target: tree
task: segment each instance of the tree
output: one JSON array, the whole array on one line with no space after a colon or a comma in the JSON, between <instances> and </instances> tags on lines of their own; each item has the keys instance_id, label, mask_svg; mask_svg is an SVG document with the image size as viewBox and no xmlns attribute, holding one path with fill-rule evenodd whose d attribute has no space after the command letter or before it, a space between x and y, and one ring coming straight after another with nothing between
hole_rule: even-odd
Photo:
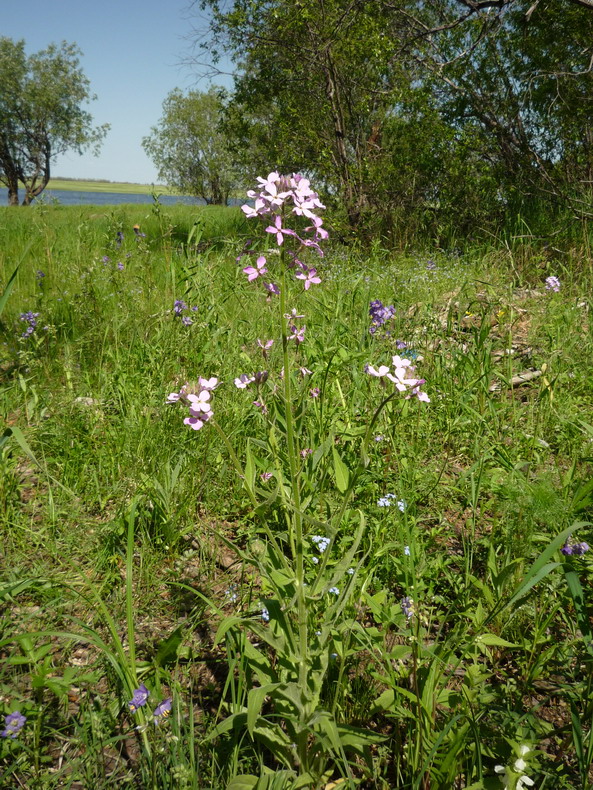
<instances>
[{"instance_id":1,"label":"tree","mask_svg":"<svg viewBox=\"0 0 593 790\"><path fill-rule=\"evenodd\" d=\"M172 91L164 100L162 116L157 126L151 128L151 134L143 139L142 145L157 167L160 179L179 190L201 198L208 204L226 204L231 192L237 185L237 170L234 166L227 145L227 138L220 128L221 115L224 104L224 94L220 89L212 88L208 92L190 91L186 96L178 89Z\"/></svg>"},{"instance_id":2,"label":"tree","mask_svg":"<svg viewBox=\"0 0 593 790\"><path fill-rule=\"evenodd\" d=\"M2 37L0 41L0 182L8 187L8 205L19 205L19 183L25 186L23 205L27 205L44 190L50 178L51 165L57 156L72 148L80 153L89 148L97 152L109 126L92 127L92 116L81 106L96 97L89 93L90 84L79 66L80 51L76 45L63 42L60 46L52 44L46 49L29 56L25 54L25 42Z\"/></svg>"}]
</instances>

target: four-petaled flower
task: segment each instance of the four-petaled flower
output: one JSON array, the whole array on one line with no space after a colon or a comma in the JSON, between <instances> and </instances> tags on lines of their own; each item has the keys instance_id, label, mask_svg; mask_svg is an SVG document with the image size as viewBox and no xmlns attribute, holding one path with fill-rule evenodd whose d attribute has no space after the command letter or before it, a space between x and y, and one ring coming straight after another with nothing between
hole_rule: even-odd
<instances>
[{"instance_id":1,"label":"four-petaled flower","mask_svg":"<svg viewBox=\"0 0 593 790\"><path fill-rule=\"evenodd\" d=\"M199 417L203 413L212 412L210 401L211 395L209 390L201 390L198 395L194 394L187 394L187 401L189 402L190 414L194 417Z\"/></svg>"},{"instance_id":2,"label":"four-petaled flower","mask_svg":"<svg viewBox=\"0 0 593 790\"><path fill-rule=\"evenodd\" d=\"M321 279L317 275L316 268L310 268L296 274L296 278L304 280L304 286L305 290L308 290L312 284L317 284L321 283Z\"/></svg>"},{"instance_id":3,"label":"four-petaled flower","mask_svg":"<svg viewBox=\"0 0 593 790\"><path fill-rule=\"evenodd\" d=\"M555 292L559 292L561 286L559 278L556 276L548 276L545 281L547 290L551 290Z\"/></svg>"},{"instance_id":4,"label":"four-petaled flower","mask_svg":"<svg viewBox=\"0 0 593 790\"><path fill-rule=\"evenodd\" d=\"M284 239L284 235L295 235L294 231L282 227L282 217L278 214L277 214L274 221L274 225L266 226L266 232L271 233L276 235L276 240L278 245L282 245Z\"/></svg>"},{"instance_id":5,"label":"four-petaled flower","mask_svg":"<svg viewBox=\"0 0 593 790\"><path fill-rule=\"evenodd\" d=\"M243 272L248 275L248 281L252 281L256 279L264 274L268 272L266 265L266 258L263 256L259 256L256 261L255 267L253 266L244 267Z\"/></svg>"},{"instance_id":6,"label":"four-petaled flower","mask_svg":"<svg viewBox=\"0 0 593 790\"><path fill-rule=\"evenodd\" d=\"M246 374L241 374L240 376L235 378L234 381L235 386L240 389L246 389L251 383L255 381L255 376L252 375L250 376Z\"/></svg>"}]
</instances>

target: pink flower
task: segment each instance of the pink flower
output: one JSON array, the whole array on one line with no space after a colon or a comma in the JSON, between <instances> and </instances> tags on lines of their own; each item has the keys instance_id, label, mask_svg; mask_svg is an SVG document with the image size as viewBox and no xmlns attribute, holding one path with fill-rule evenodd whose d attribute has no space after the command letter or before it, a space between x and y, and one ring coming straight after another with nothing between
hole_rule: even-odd
<instances>
[{"instance_id":1,"label":"pink flower","mask_svg":"<svg viewBox=\"0 0 593 790\"><path fill-rule=\"evenodd\" d=\"M188 425L194 430L200 430L204 425L212 416L212 412L208 412L198 415L200 416L191 416L184 419L184 424Z\"/></svg>"},{"instance_id":2,"label":"pink flower","mask_svg":"<svg viewBox=\"0 0 593 790\"><path fill-rule=\"evenodd\" d=\"M202 390L198 395L192 394L187 395L187 401L189 402L190 414L194 417L198 417L202 413L211 412L211 406L209 402L211 396L209 390Z\"/></svg>"},{"instance_id":3,"label":"pink flower","mask_svg":"<svg viewBox=\"0 0 593 790\"><path fill-rule=\"evenodd\" d=\"M304 325L300 328L297 328L294 324L289 327L292 334L288 336L288 340L294 339L298 345L304 341L304 334L306 329L306 325Z\"/></svg>"},{"instance_id":4,"label":"pink flower","mask_svg":"<svg viewBox=\"0 0 593 790\"><path fill-rule=\"evenodd\" d=\"M264 286L271 294L278 295L280 294L280 290L276 284L270 282L268 283L264 282Z\"/></svg>"},{"instance_id":5,"label":"pink flower","mask_svg":"<svg viewBox=\"0 0 593 790\"><path fill-rule=\"evenodd\" d=\"M264 351L266 351L270 349L274 343L273 339L263 342L258 337L257 341L257 345Z\"/></svg>"},{"instance_id":6,"label":"pink flower","mask_svg":"<svg viewBox=\"0 0 593 790\"><path fill-rule=\"evenodd\" d=\"M219 383L218 378L214 377L207 379L200 377L198 379L198 384L201 390L205 390L212 391L218 387Z\"/></svg>"},{"instance_id":7,"label":"pink flower","mask_svg":"<svg viewBox=\"0 0 593 790\"><path fill-rule=\"evenodd\" d=\"M304 286L305 290L308 290L312 284L319 284L321 280L317 275L315 267L310 269L306 270L306 272L298 272L295 278L304 280Z\"/></svg>"},{"instance_id":8,"label":"pink flower","mask_svg":"<svg viewBox=\"0 0 593 790\"><path fill-rule=\"evenodd\" d=\"M281 246L284 240L284 235L296 235L293 231L288 229L282 228L282 218L280 215L276 215L273 226L271 225L265 228L266 232L271 233L276 235L277 244Z\"/></svg>"},{"instance_id":9,"label":"pink flower","mask_svg":"<svg viewBox=\"0 0 593 790\"><path fill-rule=\"evenodd\" d=\"M381 366L377 369L374 368L374 366L366 364L365 368L365 372L373 376L378 377L382 377L386 375L389 371L389 367L384 365Z\"/></svg>"},{"instance_id":10,"label":"pink flower","mask_svg":"<svg viewBox=\"0 0 593 790\"><path fill-rule=\"evenodd\" d=\"M246 374L241 374L240 376L234 379L235 386L240 389L246 389L251 383L255 381L255 376L250 376Z\"/></svg>"},{"instance_id":11,"label":"pink flower","mask_svg":"<svg viewBox=\"0 0 593 790\"><path fill-rule=\"evenodd\" d=\"M255 267L251 266L245 267L243 270L244 273L248 275L248 281L253 281L259 276L261 276L267 272L266 263L266 259L263 255L257 258Z\"/></svg>"}]
</instances>

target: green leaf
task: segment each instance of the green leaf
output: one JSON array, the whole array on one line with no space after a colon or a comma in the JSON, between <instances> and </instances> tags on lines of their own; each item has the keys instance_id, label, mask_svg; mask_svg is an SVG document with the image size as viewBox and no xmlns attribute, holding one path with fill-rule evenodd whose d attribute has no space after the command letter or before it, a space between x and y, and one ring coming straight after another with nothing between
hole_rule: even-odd
<instances>
[{"instance_id":1,"label":"green leaf","mask_svg":"<svg viewBox=\"0 0 593 790\"><path fill-rule=\"evenodd\" d=\"M332 449L333 453L334 469L337 487L340 493L345 493L348 489L350 482L350 473L348 468L341 458L335 446Z\"/></svg>"},{"instance_id":2,"label":"green leaf","mask_svg":"<svg viewBox=\"0 0 593 790\"><path fill-rule=\"evenodd\" d=\"M567 563L564 568L564 573L568 588L574 604L578 625L583 637L584 644L590 655L593 655L593 635L585 601L584 592L579 578L576 572Z\"/></svg>"},{"instance_id":3,"label":"green leaf","mask_svg":"<svg viewBox=\"0 0 593 790\"><path fill-rule=\"evenodd\" d=\"M25 248L17 265L16 266L9 279L0 298L0 316L1 316L14 286L16 277L20 268L31 247L33 242L31 240Z\"/></svg>"},{"instance_id":4,"label":"green leaf","mask_svg":"<svg viewBox=\"0 0 593 790\"><path fill-rule=\"evenodd\" d=\"M476 643L488 646L516 648L519 647L517 644L511 643L491 633L485 633L487 634L482 634L476 637Z\"/></svg>"},{"instance_id":5,"label":"green leaf","mask_svg":"<svg viewBox=\"0 0 593 790\"><path fill-rule=\"evenodd\" d=\"M227 786L227 790L253 790L256 786L259 780L258 777L251 775L241 775L233 778Z\"/></svg>"},{"instance_id":6,"label":"green leaf","mask_svg":"<svg viewBox=\"0 0 593 790\"><path fill-rule=\"evenodd\" d=\"M182 628L178 627L164 640L160 643L154 660L156 664L163 667L170 663L174 663L178 656L179 647L182 640Z\"/></svg>"},{"instance_id":7,"label":"green leaf","mask_svg":"<svg viewBox=\"0 0 593 790\"><path fill-rule=\"evenodd\" d=\"M247 728L250 734L253 738L255 725L260 715L265 698L281 685L280 683L271 683L264 686L253 688L249 691L247 701Z\"/></svg>"}]
</instances>

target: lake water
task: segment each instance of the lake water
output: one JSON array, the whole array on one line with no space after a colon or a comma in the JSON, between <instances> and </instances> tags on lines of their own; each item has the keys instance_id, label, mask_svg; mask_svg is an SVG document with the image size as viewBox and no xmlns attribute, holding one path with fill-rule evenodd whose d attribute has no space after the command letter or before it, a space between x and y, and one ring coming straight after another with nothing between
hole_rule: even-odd
<instances>
[{"instance_id":1,"label":"lake water","mask_svg":"<svg viewBox=\"0 0 593 790\"><path fill-rule=\"evenodd\" d=\"M55 201L62 205L108 205L131 204L153 204L153 198L151 194L142 194L76 191L51 189L45 189L37 200L50 204ZM206 205L203 200L187 196L159 195L159 202L164 205L173 205L179 203L197 205ZM7 205L8 190L4 187L0 187L0 206ZM23 194L22 189L20 195L21 201Z\"/></svg>"}]
</instances>

